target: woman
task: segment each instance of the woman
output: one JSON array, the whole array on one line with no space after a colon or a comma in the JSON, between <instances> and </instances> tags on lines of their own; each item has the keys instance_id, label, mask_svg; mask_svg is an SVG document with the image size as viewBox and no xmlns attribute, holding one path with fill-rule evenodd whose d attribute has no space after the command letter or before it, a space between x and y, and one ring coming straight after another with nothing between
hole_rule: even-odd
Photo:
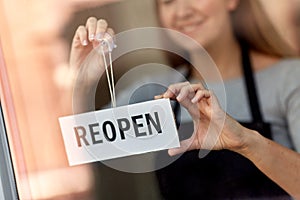
<instances>
[{"instance_id":1,"label":"woman","mask_svg":"<svg viewBox=\"0 0 300 200\"><path fill-rule=\"evenodd\" d=\"M253 130L248 129L244 127L228 115L227 114L224 126L221 125L222 123L218 121L218 118L223 116L224 112L221 108L213 92L207 90L200 84L194 84L192 85L187 82L171 85L165 93L159 96L156 96L156 99L165 98L175 99L189 110L197 111L199 112L190 112L196 127L198 127L191 138L181 142L181 147L169 150L169 154L172 156L190 150L198 149L202 148L219 150L222 149L228 149L244 156L253 162L259 169L283 188L295 198L300 198L300 156L299 154L264 137L259 133ZM217 139L212 143L216 144L212 147L208 145L212 142L204 139L209 134ZM207 128L209 125L213 126L212 131L208 133Z\"/></svg>"},{"instance_id":2,"label":"woman","mask_svg":"<svg viewBox=\"0 0 300 200\"><path fill-rule=\"evenodd\" d=\"M298 60L282 59L293 54L275 31L263 13L258 1L240 0L157 0L157 6L161 26L178 31L191 37L204 47L216 64L224 81L227 97L226 102L227 112L248 127L291 148L300 148L300 138L296 133L299 129L300 110L298 111L300 95L298 91L300 87L298 79L300 73ZM288 194L265 176L248 160L237 154L224 150L225 151L212 152L203 159L198 159L198 150L185 153L173 163L157 172L162 194L167 199L191 199L195 198L216 199L255 198L274 198L289 199ZM79 27L74 37L70 63L72 67L78 68L96 42L96 38L106 32L113 34L106 21L90 18L85 26ZM88 76L81 79L91 82L103 73L104 68L90 66L88 70ZM195 63L199 60L193 49L188 49L191 58ZM195 70L186 78L192 81L199 80ZM213 84L207 83L210 88L218 94L219 84ZM220 99L223 103L226 99Z\"/></svg>"},{"instance_id":3,"label":"woman","mask_svg":"<svg viewBox=\"0 0 300 200\"><path fill-rule=\"evenodd\" d=\"M296 135L297 127L295 119L299 117L299 112L292 113L290 109L298 107L297 97L293 97L294 101L288 98L285 93L293 94L300 87L296 77L291 77L294 86L280 89L280 84L275 86L274 81L283 84L290 74L289 70L299 74L299 70L294 68L300 63L287 60L281 62L282 57L287 57L293 54L281 39L267 19L262 10L258 1L186 1L175 0L167 1L158 1L158 10L161 23L164 27L177 30L191 37L197 41L205 48L216 64L224 81L227 98L227 112L235 118L244 122L243 124L291 148L293 147L288 138L289 134L284 121L288 121L288 125L295 144L295 148L299 147L299 139ZM196 161L197 151L186 153L173 165L158 171L158 175L164 196L169 199L174 199L179 196L183 198L204 197L213 199L256 198L288 198L284 192L260 173L249 161L232 152L224 151L210 152L204 159ZM183 193L187 190L180 185L184 181L194 183L189 185L190 193ZM211 89L218 93L218 86L208 83ZM178 171L183 171L183 176L173 178ZM190 51L191 57L197 60L197 56ZM246 89L242 88L244 84L243 75L245 79ZM189 156L195 159L183 159ZM283 111L290 114L281 115ZM185 166L179 161L184 160ZM285 96L282 100L279 95ZM180 191L175 193L169 191Z\"/></svg>"}]
</instances>

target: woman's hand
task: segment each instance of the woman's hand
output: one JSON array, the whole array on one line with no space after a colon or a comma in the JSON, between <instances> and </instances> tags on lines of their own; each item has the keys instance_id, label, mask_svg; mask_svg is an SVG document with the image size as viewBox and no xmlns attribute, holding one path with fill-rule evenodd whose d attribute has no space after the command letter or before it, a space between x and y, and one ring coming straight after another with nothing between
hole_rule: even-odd
<instances>
[{"instance_id":1,"label":"woman's hand","mask_svg":"<svg viewBox=\"0 0 300 200\"><path fill-rule=\"evenodd\" d=\"M107 47L112 47L113 41L114 32L110 27L109 29L106 21L102 19L98 20L94 17L89 17L84 27L83 25L78 27L74 36L70 56L70 71L73 75L73 81L70 85L72 89L72 103L73 113L80 113L95 110L95 96L98 84L101 77L105 70L104 58L109 50L113 49Z\"/></svg>"},{"instance_id":2,"label":"woman's hand","mask_svg":"<svg viewBox=\"0 0 300 200\"><path fill-rule=\"evenodd\" d=\"M73 38L71 50L69 63L70 67L73 71L77 71L80 69L78 78L86 84L98 82L105 69L101 52L99 45L104 38L106 41L113 42L114 31L110 28L108 28L108 24L105 20L101 19L97 20L94 16L87 19L86 24L78 27Z\"/></svg>"},{"instance_id":3,"label":"woman's hand","mask_svg":"<svg viewBox=\"0 0 300 200\"><path fill-rule=\"evenodd\" d=\"M168 150L170 155L175 155L188 150L199 149L215 149L213 150L227 149L235 151L240 151L244 148L243 135L245 128L236 121L227 115L221 108L216 97L212 92L205 89L201 83L197 84L190 84L186 82L171 85L165 93L159 96L156 96L156 99L161 98L168 98L175 99L188 110L193 119L194 127L194 133L190 138L181 142L181 147Z\"/></svg>"}]
</instances>

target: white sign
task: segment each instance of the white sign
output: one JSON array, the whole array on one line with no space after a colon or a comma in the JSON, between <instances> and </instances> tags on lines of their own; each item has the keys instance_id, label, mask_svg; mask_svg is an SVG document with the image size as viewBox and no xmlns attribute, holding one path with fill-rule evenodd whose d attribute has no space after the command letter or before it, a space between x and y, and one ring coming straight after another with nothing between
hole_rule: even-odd
<instances>
[{"instance_id":1,"label":"white sign","mask_svg":"<svg viewBox=\"0 0 300 200\"><path fill-rule=\"evenodd\" d=\"M176 127L174 119L174 116L169 99L160 99L131 105L91 112L59 118L60 125L70 166L75 165L127 156L139 154L166 149L172 148L180 146Z\"/></svg>"}]
</instances>

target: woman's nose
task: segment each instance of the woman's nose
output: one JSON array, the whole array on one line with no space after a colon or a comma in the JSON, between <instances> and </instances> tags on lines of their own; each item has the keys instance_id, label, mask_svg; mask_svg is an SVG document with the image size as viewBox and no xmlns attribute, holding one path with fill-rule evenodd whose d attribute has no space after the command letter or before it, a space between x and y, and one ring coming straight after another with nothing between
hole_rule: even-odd
<instances>
[{"instance_id":1,"label":"woman's nose","mask_svg":"<svg viewBox=\"0 0 300 200\"><path fill-rule=\"evenodd\" d=\"M176 16L179 18L185 18L189 17L192 13L192 6L190 0L177 0L176 3L177 1L176 10Z\"/></svg>"}]
</instances>

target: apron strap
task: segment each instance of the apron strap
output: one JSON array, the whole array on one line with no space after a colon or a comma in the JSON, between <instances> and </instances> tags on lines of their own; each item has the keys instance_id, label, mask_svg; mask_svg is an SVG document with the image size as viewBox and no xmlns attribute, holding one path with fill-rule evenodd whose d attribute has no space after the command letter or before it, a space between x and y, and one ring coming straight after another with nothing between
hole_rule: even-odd
<instances>
[{"instance_id":1,"label":"apron strap","mask_svg":"<svg viewBox=\"0 0 300 200\"><path fill-rule=\"evenodd\" d=\"M175 106L174 104L173 110L175 117L175 121L177 129L179 129L181 122L181 115L180 117L181 113L180 109L181 109L180 105L178 101L175 101ZM187 66L187 71L184 75L184 79L183 81L189 80L192 74L192 69L190 65Z\"/></svg>"},{"instance_id":2,"label":"apron strap","mask_svg":"<svg viewBox=\"0 0 300 200\"><path fill-rule=\"evenodd\" d=\"M252 120L254 122L264 122L261 112L261 111L258 99L255 81L254 79L252 66L247 45L243 44L241 44L242 58L242 62L244 77L245 85L246 83L247 93L251 110Z\"/></svg>"}]
</instances>

